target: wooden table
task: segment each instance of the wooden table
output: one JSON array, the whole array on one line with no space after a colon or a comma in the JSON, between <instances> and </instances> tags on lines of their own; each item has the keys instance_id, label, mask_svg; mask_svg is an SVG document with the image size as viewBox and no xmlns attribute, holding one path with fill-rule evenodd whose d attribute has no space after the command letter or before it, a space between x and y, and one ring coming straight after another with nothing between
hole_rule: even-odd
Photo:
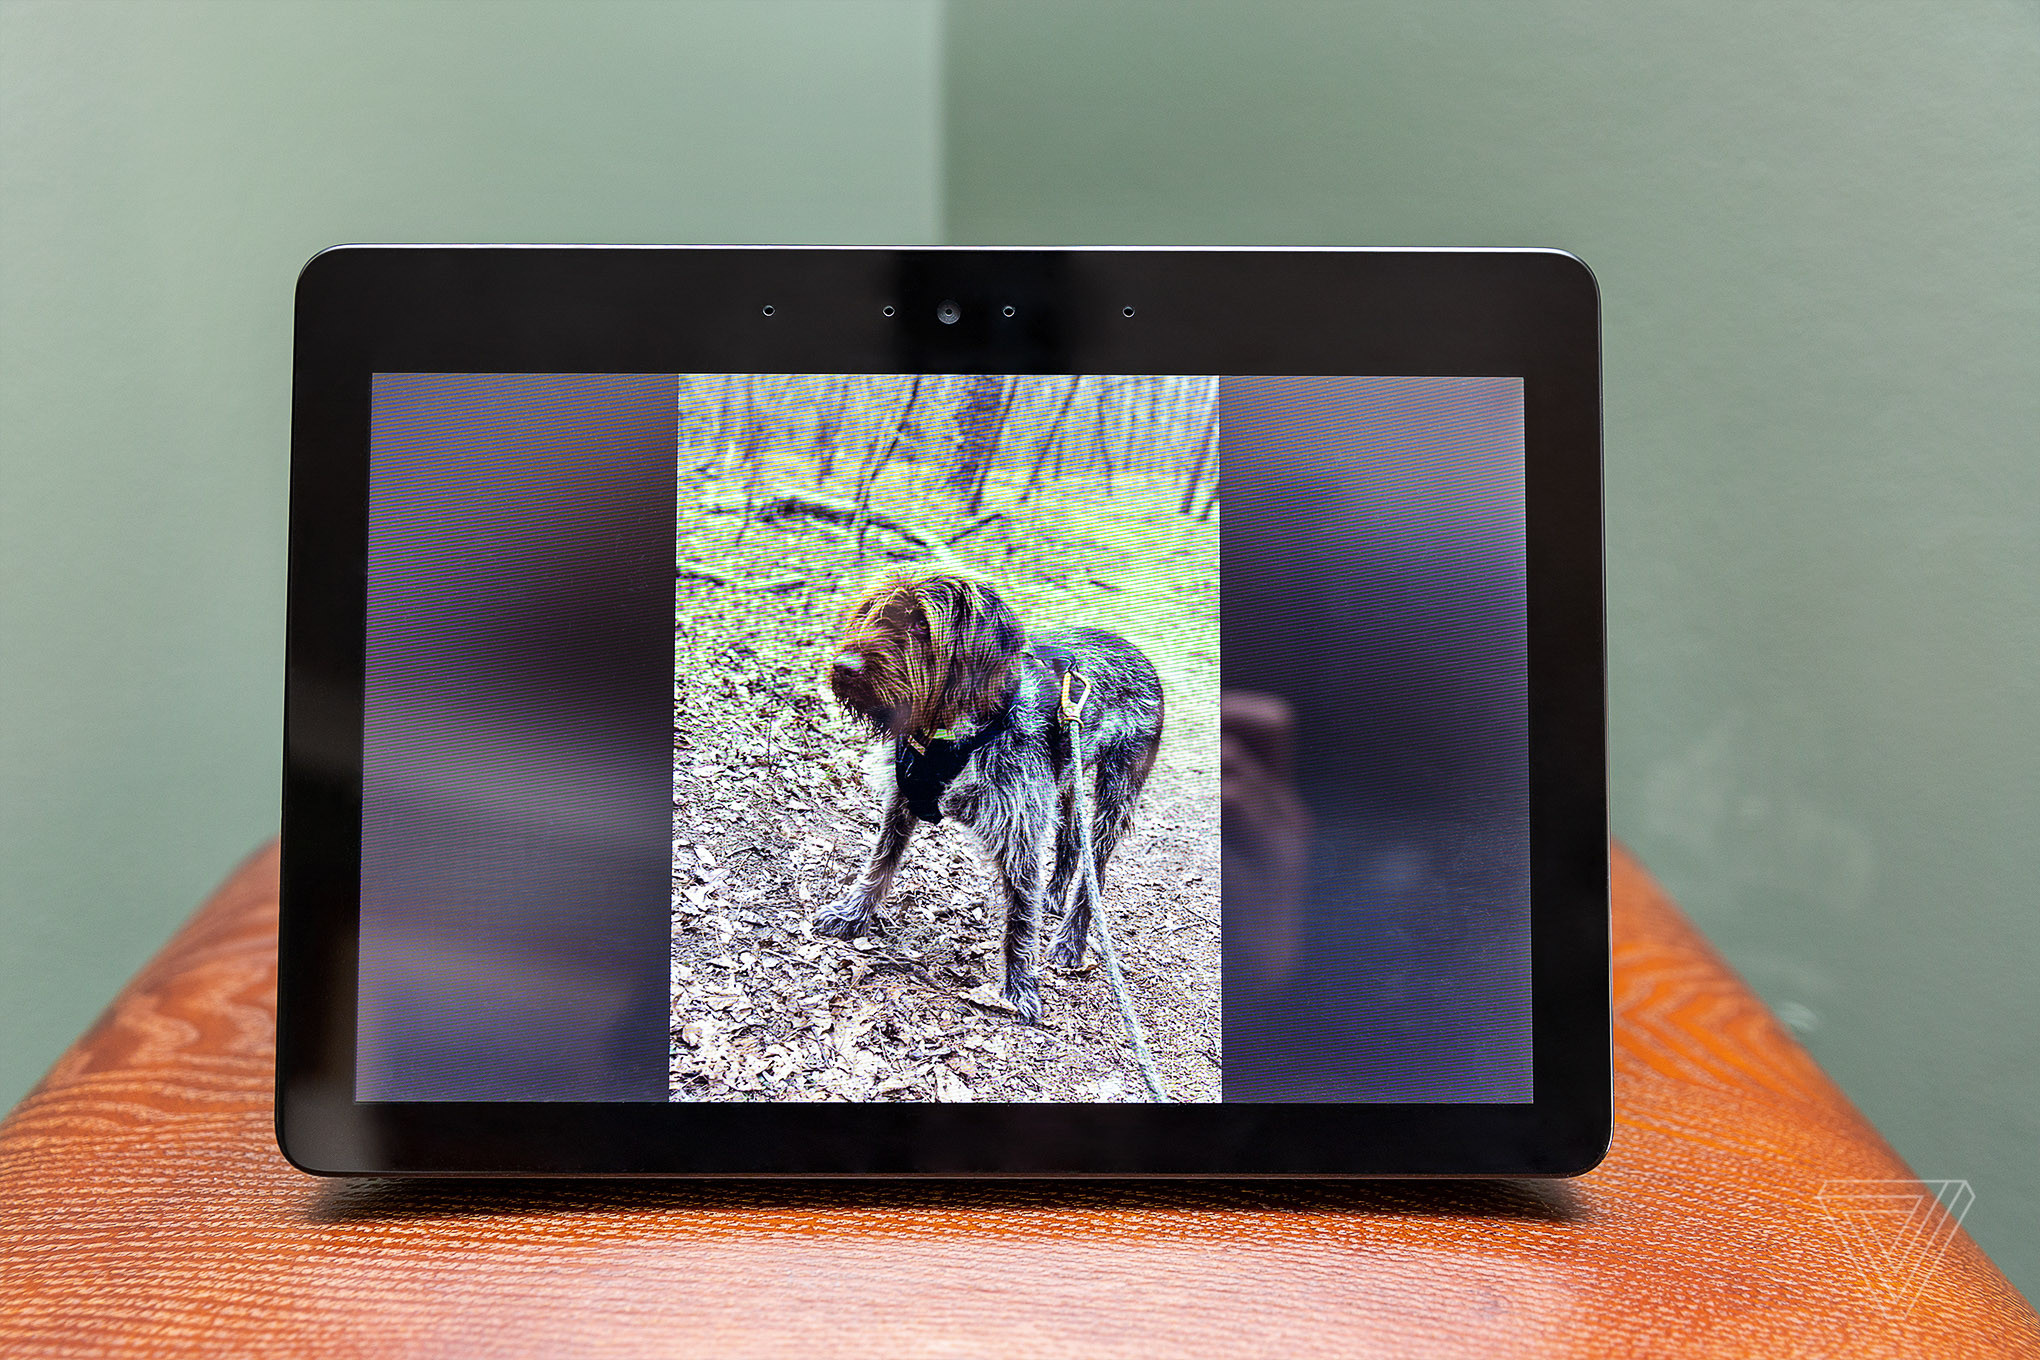
<instances>
[{"instance_id":1,"label":"wooden table","mask_svg":"<svg viewBox=\"0 0 2040 1360\"><path fill-rule=\"evenodd\" d=\"M324 1182L298 1174L281 1159L270 1133L277 864L272 848L243 865L0 1126L0 1353L571 1355L1154 1357L1176 1354L1836 1356L2040 1355L2040 1319L1967 1236L1930 1211L1914 1224L1941 1253L1921 1255L1908 1293L1903 1231L1876 1229L1842 1180L1907 1181L1909 1170L1632 861L1614 856L1617 1129L1607 1163L1578 1182L1244 1185L489 1183ZM1837 1223L1868 1227L1852 1254Z\"/></svg>"}]
</instances>

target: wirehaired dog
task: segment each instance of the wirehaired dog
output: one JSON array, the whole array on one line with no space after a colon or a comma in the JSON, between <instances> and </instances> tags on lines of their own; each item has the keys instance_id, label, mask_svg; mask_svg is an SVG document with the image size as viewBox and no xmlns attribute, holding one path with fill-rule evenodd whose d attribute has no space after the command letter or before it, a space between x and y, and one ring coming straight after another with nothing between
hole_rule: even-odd
<instances>
[{"instance_id":1,"label":"wirehaired dog","mask_svg":"<svg viewBox=\"0 0 2040 1360\"><path fill-rule=\"evenodd\" d=\"M1095 905L1083 885L1072 736L1059 714L1060 673L1069 669L1092 686L1081 715L1083 763L1093 768L1093 848L1098 881L1131 823L1139 794L1159 751L1165 701L1156 672L1146 657L1121 637L1088 628L1043 633L1030 642L1018 619L990 586L951 571L909 571L884 576L847 608L826 683L840 704L870 724L878 743L883 820L868 864L843 898L819 911L812 923L816 933L846 939L863 934L888 891L917 820L957 819L974 833L994 867L1005 910L1003 995L1025 1022L1040 1022L1036 947L1042 911L1042 865L1052 835L1055 855L1046 895L1058 904L1077 881L1049 958L1060 967L1081 967Z\"/></svg>"}]
</instances>

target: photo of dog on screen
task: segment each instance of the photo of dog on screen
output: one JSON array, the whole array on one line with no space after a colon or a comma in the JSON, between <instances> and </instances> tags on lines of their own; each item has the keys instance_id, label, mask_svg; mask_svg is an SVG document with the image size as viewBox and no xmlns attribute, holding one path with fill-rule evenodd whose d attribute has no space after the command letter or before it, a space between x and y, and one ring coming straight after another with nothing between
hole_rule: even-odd
<instances>
[{"instance_id":1,"label":"photo of dog on screen","mask_svg":"<svg viewBox=\"0 0 2040 1360\"><path fill-rule=\"evenodd\" d=\"M682 378L676 534L670 1094L676 1101L1217 1101L1220 1092L1217 393L1215 378L960 375L701 375Z\"/></svg>"}]
</instances>

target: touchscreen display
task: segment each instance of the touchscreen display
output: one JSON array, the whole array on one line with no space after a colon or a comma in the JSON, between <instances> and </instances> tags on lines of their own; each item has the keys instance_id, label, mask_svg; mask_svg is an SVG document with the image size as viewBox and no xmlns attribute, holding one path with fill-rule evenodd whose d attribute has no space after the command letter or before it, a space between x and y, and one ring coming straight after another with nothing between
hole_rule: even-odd
<instances>
[{"instance_id":1,"label":"touchscreen display","mask_svg":"<svg viewBox=\"0 0 2040 1360\"><path fill-rule=\"evenodd\" d=\"M376 374L372 388L363 743L356 1098L367 1102L500 1100L1527 1103L1532 1092L1523 387L1519 378L900 374L624 375Z\"/></svg>"}]
</instances>

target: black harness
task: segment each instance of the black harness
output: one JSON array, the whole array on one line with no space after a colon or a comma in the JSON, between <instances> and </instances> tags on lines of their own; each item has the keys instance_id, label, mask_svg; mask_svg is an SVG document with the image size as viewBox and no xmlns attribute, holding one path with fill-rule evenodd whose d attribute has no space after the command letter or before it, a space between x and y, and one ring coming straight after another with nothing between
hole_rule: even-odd
<instances>
[{"instance_id":1,"label":"black harness","mask_svg":"<svg viewBox=\"0 0 2040 1360\"><path fill-rule=\"evenodd\" d=\"M896 740L895 765L896 786L916 818L934 825L942 820L939 798L975 753L1004 732L1008 726L1009 710L1003 709L978 730L960 741L948 738L935 738L917 746L912 738L904 735Z\"/></svg>"},{"instance_id":2,"label":"black harness","mask_svg":"<svg viewBox=\"0 0 2040 1360\"><path fill-rule=\"evenodd\" d=\"M934 825L943 820L939 800L973 755L1008 729L1012 704L1017 700L1018 682L1008 688L1006 704L978 730L961 741L941 737L918 743L910 734L897 738L895 748L895 784L915 817ZM1036 643L1029 647L1032 658L1058 676L1067 676L1074 669L1075 657L1069 650L1051 643Z\"/></svg>"}]
</instances>

